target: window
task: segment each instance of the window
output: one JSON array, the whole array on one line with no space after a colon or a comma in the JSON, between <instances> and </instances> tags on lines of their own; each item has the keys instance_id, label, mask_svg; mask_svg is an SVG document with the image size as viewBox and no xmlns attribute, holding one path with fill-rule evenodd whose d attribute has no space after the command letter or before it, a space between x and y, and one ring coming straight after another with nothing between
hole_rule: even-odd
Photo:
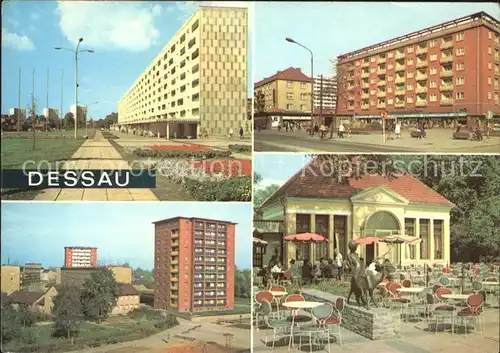
<instances>
[{"instance_id":1,"label":"window","mask_svg":"<svg viewBox=\"0 0 500 353\"><path fill-rule=\"evenodd\" d=\"M329 239L329 215L315 215L315 233L322 235L325 239ZM319 259L323 257L328 258L332 256L329 253L329 243L323 242L321 243L315 244L316 259Z\"/></svg>"},{"instance_id":2,"label":"window","mask_svg":"<svg viewBox=\"0 0 500 353\"><path fill-rule=\"evenodd\" d=\"M376 58L376 56L375 58L374 56L370 58L370 62L375 62Z\"/></svg>"},{"instance_id":3,"label":"window","mask_svg":"<svg viewBox=\"0 0 500 353\"><path fill-rule=\"evenodd\" d=\"M293 93L292 92L288 92L287 95L287 99L289 100L293 100Z\"/></svg>"},{"instance_id":4,"label":"window","mask_svg":"<svg viewBox=\"0 0 500 353\"><path fill-rule=\"evenodd\" d=\"M407 53L413 53L414 49L414 47L413 46L409 46L408 48L407 46Z\"/></svg>"},{"instance_id":5,"label":"window","mask_svg":"<svg viewBox=\"0 0 500 353\"><path fill-rule=\"evenodd\" d=\"M435 48L437 43L436 40L432 40L430 41L429 42L429 47L433 48L434 46Z\"/></svg>"},{"instance_id":6,"label":"window","mask_svg":"<svg viewBox=\"0 0 500 353\"><path fill-rule=\"evenodd\" d=\"M394 54L392 53L394 52L389 52L387 55L388 58L392 58Z\"/></svg>"},{"instance_id":7,"label":"window","mask_svg":"<svg viewBox=\"0 0 500 353\"><path fill-rule=\"evenodd\" d=\"M376 72L376 68L372 67L371 69L370 67L370 73L372 73Z\"/></svg>"},{"instance_id":8,"label":"window","mask_svg":"<svg viewBox=\"0 0 500 353\"><path fill-rule=\"evenodd\" d=\"M410 218L406 218L405 221L405 235L410 237L414 237L415 231L415 221L417 220ZM416 247L409 244L408 249L409 253L406 255L411 259L416 259Z\"/></svg>"},{"instance_id":9,"label":"window","mask_svg":"<svg viewBox=\"0 0 500 353\"><path fill-rule=\"evenodd\" d=\"M300 88L302 89L306 89L306 83L302 82L300 84Z\"/></svg>"},{"instance_id":10,"label":"window","mask_svg":"<svg viewBox=\"0 0 500 353\"><path fill-rule=\"evenodd\" d=\"M492 70L492 62L488 62L488 69L491 70Z\"/></svg>"},{"instance_id":11,"label":"window","mask_svg":"<svg viewBox=\"0 0 500 353\"><path fill-rule=\"evenodd\" d=\"M377 79L374 78L370 79L370 83L373 84L377 83L376 82L376 80Z\"/></svg>"},{"instance_id":12,"label":"window","mask_svg":"<svg viewBox=\"0 0 500 353\"><path fill-rule=\"evenodd\" d=\"M437 73L437 69L433 67L431 67L430 70L430 75L436 74Z\"/></svg>"},{"instance_id":13,"label":"window","mask_svg":"<svg viewBox=\"0 0 500 353\"><path fill-rule=\"evenodd\" d=\"M456 65L456 69L457 71L461 71L464 70L465 66L464 63L457 63Z\"/></svg>"},{"instance_id":14,"label":"window","mask_svg":"<svg viewBox=\"0 0 500 353\"><path fill-rule=\"evenodd\" d=\"M434 258L437 259L444 259L444 252L443 254L444 246L444 238L443 225L444 221L442 220L434 220L433 222L434 240Z\"/></svg>"},{"instance_id":15,"label":"window","mask_svg":"<svg viewBox=\"0 0 500 353\"><path fill-rule=\"evenodd\" d=\"M464 92L456 92L456 99L459 100L463 100L464 98Z\"/></svg>"},{"instance_id":16,"label":"window","mask_svg":"<svg viewBox=\"0 0 500 353\"><path fill-rule=\"evenodd\" d=\"M456 49L456 54L457 56L461 56L465 55L465 48L461 47L460 47Z\"/></svg>"},{"instance_id":17,"label":"window","mask_svg":"<svg viewBox=\"0 0 500 353\"><path fill-rule=\"evenodd\" d=\"M287 81L287 86L288 88L292 88L293 86L293 82L291 81Z\"/></svg>"},{"instance_id":18,"label":"window","mask_svg":"<svg viewBox=\"0 0 500 353\"><path fill-rule=\"evenodd\" d=\"M492 50L491 46L488 46L488 54L492 55L490 54L492 54Z\"/></svg>"},{"instance_id":19,"label":"window","mask_svg":"<svg viewBox=\"0 0 500 353\"><path fill-rule=\"evenodd\" d=\"M493 32L489 31L488 34L488 39L492 39L493 37Z\"/></svg>"},{"instance_id":20,"label":"window","mask_svg":"<svg viewBox=\"0 0 500 353\"><path fill-rule=\"evenodd\" d=\"M286 104L286 109L289 110L293 110L293 104Z\"/></svg>"},{"instance_id":21,"label":"window","mask_svg":"<svg viewBox=\"0 0 500 353\"><path fill-rule=\"evenodd\" d=\"M431 94L430 97L430 101L432 102L436 102L437 100L437 95L433 94Z\"/></svg>"},{"instance_id":22,"label":"window","mask_svg":"<svg viewBox=\"0 0 500 353\"><path fill-rule=\"evenodd\" d=\"M456 80L456 85L464 85L465 78L463 77L457 77Z\"/></svg>"},{"instance_id":23,"label":"window","mask_svg":"<svg viewBox=\"0 0 500 353\"><path fill-rule=\"evenodd\" d=\"M387 102L390 106L391 105L393 104L393 99L391 98L389 98Z\"/></svg>"},{"instance_id":24,"label":"window","mask_svg":"<svg viewBox=\"0 0 500 353\"><path fill-rule=\"evenodd\" d=\"M414 75L414 73L412 72L408 72L407 74L407 78L412 78Z\"/></svg>"},{"instance_id":25,"label":"window","mask_svg":"<svg viewBox=\"0 0 500 353\"><path fill-rule=\"evenodd\" d=\"M413 90L413 85L411 84L407 84L407 88L406 86L407 90Z\"/></svg>"},{"instance_id":26,"label":"window","mask_svg":"<svg viewBox=\"0 0 500 353\"><path fill-rule=\"evenodd\" d=\"M413 103L413 97L407 97L407 103Z\"/></svg>"},{"instance_id":27,"label":"window","mask_svg":"<svg viewBox=\"0 0 500 353\"><path fill-rule=\"evenodd\" d=\"M436 88L437 84L436 86L436 81L430 81L430 85L429 83L430 88Z\"/></svg>"},{"instance_id":28,"label":"window","mask_svg":"<svg viewBox=\"0 0 500 353\"><path fill-rule=\"evenodd\" d=\"M311 214L296 214L296 233L298 234L303 233L307 233L311 231ZM296 260L304 260L304 258L309 258L310 243L300 243L296 245Z\"/></svg>"},{"instance_id":29,"label":"window","mask_svg":"<svg viewBox=\"0 0 500 353\"><path fill-rule=\"evenodd\" d=\"M459 32L461 33L457 33L456 36L456 41L463 41L465 37L465 33L463 32Z\"/></svg>"},{"instance_id":30,"label":"window","mask_svg":"<svg viewBox=\"0 0 500 353\"><path fill-rule=\"evenodd\" d=\"M434 53L430 55L430 61L436 61L437 59L437 53Z\"/></svg>"},{"instance_id":31,"label":"window","mask_svg":"<svg viewBox=\"0 0 500 353\"><path fill-rule=\"evenodd\" d=\"M411 58L407 60L407 65L413 65L413 59Z\"/></svg>"},{"instance_id":32,"label":"window","mask_svg":"<svg viewBox=\"0 0 500 353\"><path fill-rule=\"evenodd\" d=\"M420 246L420 259L427 260L429 259L428 249L429 245L429 220L427 219L420 219L420 237L422 240Z\"/></svg>"},{"instance_id":33,"label":"window","mask_svg":"<svg viewBox=\"0 0 500 353\"><path fill-rule=\"evenodd\" d=\"M302 100L306 100L307 98L307 94L303 93L300 94L300 99Z\"/></svg>"},{"instance_id":34,"label":"window","mask_svg":"<svg viewBox=\"0 0 500 353\"><path fill-rule=\"evenodd\" d=\"M490 92L489 91L487 97L488 95L488 100L491 100L492 98L492 93Z\"/></svg>"}]
</instances>

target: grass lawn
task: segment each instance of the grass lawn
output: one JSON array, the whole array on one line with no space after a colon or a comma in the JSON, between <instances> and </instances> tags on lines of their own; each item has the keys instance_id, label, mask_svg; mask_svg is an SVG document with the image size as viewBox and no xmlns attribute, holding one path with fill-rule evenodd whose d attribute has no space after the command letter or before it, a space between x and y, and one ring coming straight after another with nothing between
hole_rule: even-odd
<instances>
[{"instance_id":1,"label":"grass lawn","mask_svg":"<svg viewBox=\"0 0 500 353\"><path fill-rule=\"evenodd\" d=\"M25 161L32 160L37 163L41 161L48 161L52 163L59 160L70 158L79 147L81 146L84 141L83 139L76 140L70 139L37 139L35 142L35 150L32 151L32 139L2 139L2 146L1 150L2 156L2 169L21 169ZM33 168L33 163L28 167ZM47 164L41 167L47 167Z\"/></svg>"},{"instance_id":2,"label":"grass lawn","mask_svg":"<svg viewBox=\"0 0 500 353\"><path fill-rule=\"evenodd\" d=\"M68 129L70 130L56 131L50 131L46 132L42 131L36 131L36 137L41 139L49 137L49 138L66 137L70 138L74 136L74 129ZM90 129L86 130L85 128L78 128L77 131L77 137L82 137L88 134L89 138L93 138L95 134L96 129ZM2 136L11 137L17 137L18 135L17 131L4 131ZM21 131L20 134L21 137L30 139L32 136L32 132L28 131Z\"/></svg>"},{"instance_id":3,"label":"grass lawn","mask_svg":"<svg viewBox=\"0 0 500 353\"><path fill-rule=\"evenodd\" d=\"M234 309L230 311L209 311L197 313L194 313L193 316L194 317L217 316L228 315L249 314L251 310L251 303L250 298L244 298L234 297Z\"/></svg>"}]
</instances>

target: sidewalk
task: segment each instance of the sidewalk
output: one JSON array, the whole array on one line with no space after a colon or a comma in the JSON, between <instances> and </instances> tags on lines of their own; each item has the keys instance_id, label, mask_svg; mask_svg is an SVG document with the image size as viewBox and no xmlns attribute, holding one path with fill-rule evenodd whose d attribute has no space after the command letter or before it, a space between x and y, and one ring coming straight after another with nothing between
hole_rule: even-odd
<instances>
[{"instance_id":1,"label":"sidewalk","mask_svg":"<svg viewBox=\"0 0 500 353\"><path fill-rule=\"evenodd\" d=\"M74 169L78 170L93 169L130 169L128 163L124 161L116 149L112 146L108 140L104 139L101 132L97 130L94 140L86 140L79 149L75 152L70 161L64 163L64 169ZM36 196L34 200L39 201L158 201L151 189L52 189L44 189Z\"/></svg>"}]
</instances>

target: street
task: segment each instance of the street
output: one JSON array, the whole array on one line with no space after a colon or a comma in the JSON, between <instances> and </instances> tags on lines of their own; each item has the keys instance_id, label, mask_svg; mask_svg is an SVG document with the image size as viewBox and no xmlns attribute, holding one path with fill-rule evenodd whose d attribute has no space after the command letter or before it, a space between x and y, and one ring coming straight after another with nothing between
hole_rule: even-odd
<instances>
[{"instance_id":1,"label":"street","mask_svg":"<svg viewBox=\"0 0 500 353\"><path fill-rule=\"evenodd\" d=\"M427 137L422 140L409 137L407 132L403 131L401 139L387 139L384 145L382 135L375 133L367 135L355 135L341 139L334 135L333 139L326 138L322 140L316 136L312 137L306 132L300 131L288 132L273 130L265 130L254 133L254 151L260 152L347 152L368 153L387 152L394 153L409 152L424 153L428 152L459 153L500 153L500 137L492 137L488 140L479 141L461 140L455 140L451 138L452 133L451 129L432 129L427 132Z\"/></svg>"}]
</instances>

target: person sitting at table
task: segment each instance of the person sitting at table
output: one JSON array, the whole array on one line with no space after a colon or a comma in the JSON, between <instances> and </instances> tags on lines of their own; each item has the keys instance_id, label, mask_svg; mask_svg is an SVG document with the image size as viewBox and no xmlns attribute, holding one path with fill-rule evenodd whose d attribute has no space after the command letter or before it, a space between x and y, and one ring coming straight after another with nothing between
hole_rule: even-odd
<instances>
[{"instance_id":1,"label":"person sitting at table","mask_svg":"<svg viewBox=\"0 0 500 353\"><path fill-rule=\"evenodd\" d=\"M265 267L261 269L260 269L256 276L258 276L262 278L262 283L265 289L266 287L267 289L269 282L269 281L272 277L271 278L271 273L269 269L270 268Z\"/></svg>"},{"instance_id":2,"label":"person sitting at table","mask_svg":"<svg viewBox=\"0 0 500 353\"><path fill-rule=\"evenodd\" d=\"M300 278L300 274L299 267L294 258L290 262L290 267L292 278L293 280L297 280Z\"/></svg>"},{"instance_id":3,"label":"person sitting at table","mask_svg":"<svg viewBox=\"0 0 500 353\"><path fill-rule=\"evenodd\" d=\"M307 259L305 259L302 268L302 280L306 283L311 283L314 277L313 272L313 270L311 262Z\"/></svg>"},{"instance_id":4,"label":"person sitting at table","mask_svg":"<svg viewBox=\"0 0 500 353\"><path fill-rule=\"evenodd\" d=\"M336 273L337 269L333 259L329 258L331 259L328 259L328 262L326 270L326 276L324 277L332 279L335 278Z\"/></svg>"},{"instance_id":5,"label":"person sitting at table","mask_svg":"<svg viewBox=\"0 0 500 353\"><path fill-rule=\"evenodd\" d=\"M314 281L316 284L319 283L322 277L322 274L320 269L319 266L315 265L313 265L312 269L312 273L314 277Z\"/></svg>"}]
</instances>

